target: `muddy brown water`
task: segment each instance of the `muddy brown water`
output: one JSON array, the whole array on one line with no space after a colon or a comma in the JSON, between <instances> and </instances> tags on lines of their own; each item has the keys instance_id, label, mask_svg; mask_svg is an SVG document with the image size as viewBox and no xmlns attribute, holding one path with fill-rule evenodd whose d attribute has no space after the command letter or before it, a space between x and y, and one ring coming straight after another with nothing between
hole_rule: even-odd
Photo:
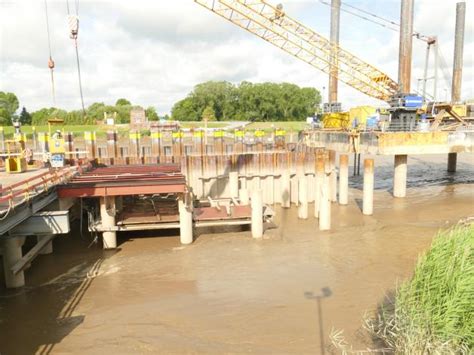
<instances>
[{"instance_id":1,"label":"muddy brown water","mask_svg":"<svg viewBox=\"0 0 474 355\"><path fill-rule=\"evenodd\" d=\"M376 186L373 216L362 216L360 206L362 177L351 177L350 202L348 206L333 205L333 230L319 233L316 219L298 220L296 207L287 210L276 207L278 228L266 231L263 241L252 240L249 232L224 229L201 231L193 245L182 247L176 232L120 234L118 251L103 251L98 244L89 248L90 235L81 236L75 224L73 234L55 239L53 255L40 256L26 273L27 286L17 290L0 289L0 354L63 353L99 354L164 353L328 353L330 329L343 329L347 340L356 350L375 346L361 330L364 313L373 311L397 283L411 277L418 254L428 248L436 231L451 225L463 217L474 215L474 160L472 155L460 155L457 174L446 173L446 157L410 157L408 198L395 200L390 194L393 170L391 158L376 158Z\"/></svg>"}]
</instances>

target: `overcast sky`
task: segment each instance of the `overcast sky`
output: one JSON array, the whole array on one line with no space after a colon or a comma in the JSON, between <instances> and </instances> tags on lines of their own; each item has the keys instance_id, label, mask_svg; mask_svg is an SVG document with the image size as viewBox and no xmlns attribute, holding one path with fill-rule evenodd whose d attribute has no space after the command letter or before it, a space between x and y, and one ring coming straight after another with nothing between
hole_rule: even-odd
<instances>
[{"instance_id":1,"label":"overcast sky","mask_svg":"<svg viewBox=\"0 0 474 355\"><path fill-rule=\"evenodd\" d=\"M259 38L246 32L189 0L114 0L78 0L80 21L79 48L86 107L94 102L114 103L117 98L124 97L139 105L156 107L160 114L169 113L174 102L185 97L196 84L209 80L225 80L237 83L244 80L254 82L291 82L303 86L313 86L322 91L327 85L327 76ZM15 92L21 104L31 111L52 105L50 74L47 66L48 48L44 4L43 0L0 0L0 91ZM342 12L340 42L343 47L397 79L398 33ZM67 109L80 109L80 102L73 42L68 36L66 0L48 0L53 57L56 63L55 78L58 106ZM428 35L438 35L445 68L439 72L439 99L445 99L452 70L456 0L415 0L415 30ZM330 8L317 0L269 0L274 4L282 2L287 13L328 38L329 32ZM474 98L474 23L474 1L467 0L467 7L463 80L463 99ZM345 0L350 4L398 22L400 7L400 0ZM347 107L363 104L380 103L341 83L339 99ZM422 77L426 44L414 39L413 57L412 88L416 89L417 79ZM74 10L74 0L69 0L70 9Z\"/></svg>"}]
</instances>

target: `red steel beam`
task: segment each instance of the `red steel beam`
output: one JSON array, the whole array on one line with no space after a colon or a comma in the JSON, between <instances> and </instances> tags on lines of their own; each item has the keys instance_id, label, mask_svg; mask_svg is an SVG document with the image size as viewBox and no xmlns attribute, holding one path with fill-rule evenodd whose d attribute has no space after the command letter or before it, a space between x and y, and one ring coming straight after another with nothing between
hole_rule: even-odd
<instances>
[{"instance_id":1,"label":"red steel beam","mask_svg":"<svg viewBox=\"0 0 474 355\"><path fill-rule=\"evenodd\" d=\"M175 184L173 185L132 185L116 186L112 185L108 186L80 186L76 187L72 186L63 186L58 188L58 195L60 198L69 197L93 197L116 196L143 195L148 194L173 193L184 193L186 190L186 184Z\"/></svg>"}]
</instances>

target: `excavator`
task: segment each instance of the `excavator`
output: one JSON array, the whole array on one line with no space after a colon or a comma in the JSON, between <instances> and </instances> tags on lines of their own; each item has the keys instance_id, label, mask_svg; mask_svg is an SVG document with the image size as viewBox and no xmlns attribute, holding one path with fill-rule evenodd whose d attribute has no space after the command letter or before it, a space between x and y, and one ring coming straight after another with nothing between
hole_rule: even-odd
<instances>
[{"instance_id":1,"label":"excavator","mask_svg":"<svg viewBox=\"0 0 474 355\"><path fill-rule=\"evenodd\" d=\"M382 71L357 57L291 17L284 10L281 4L274 6L266 0L193 0L198 4L247 31L257 36L323 72L337 77L338 80L371 97L384 101L389 104L390 125L396 130L412 130L418 115L424 113L423 107L424 103L423 97L417 94L401 92L399 84Z\"/></svg>"}]
</instances>

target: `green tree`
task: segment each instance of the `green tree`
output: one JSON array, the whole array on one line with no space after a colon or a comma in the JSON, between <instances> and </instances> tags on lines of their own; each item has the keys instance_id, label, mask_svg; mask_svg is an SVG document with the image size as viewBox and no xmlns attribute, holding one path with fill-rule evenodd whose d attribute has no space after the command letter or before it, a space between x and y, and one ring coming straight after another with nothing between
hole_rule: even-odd
<instances>
[{"instance_id":1,"label":"green tree","mask_svg":"<svg viewBox=\"0 0 474 355\"><path fill-rule=\"evenodd\" d=\"M50 108L44 108L34 112L31 114L32 120L32 124L35 125L46 125L49 119L55 118L62 119L66 122L66 118L68 114L65 110L60 109L52 107Z\"/></svg>"},{"instance_id":2,"label":"green tree","mask_svg":"<svg viewBox=\"0 0 474 355\"><path fill-rule=\"evenodd\" d=\"M116 101L115 106L131 106L131 102L124 98L121 98Z\"/></svg>"},{"instance_id":3,"label":"green tree","mask_svg":"<svg viewBox=\"0 0 474 355\"><path fill-rule=\"evenodd\" d=\"M12 125L12 121L11 120L10 115L7 110L3 107L0 107L0 126L10 126Z\"/></svg>"},{"instance_id":4,"label":"green tree","mask_svg":"<svg viewBox=\"0 0 474 355\"><path fill-rule=\"evenodd\" d=\"M216 119L215 112L212 105L208 105L203 111L202 116L202 120L205 121L215 121Z\"/></svg>"},{"instance_id":5,"label":"green tree","mask_svg":"<svg viewBox=\"0 0 474 355\"><path fill-rule=\"evenodd\" d=\"M19 116L19 122L23 125L30 125L32 121L32 118L30 114L26 109L24 106L23 107Z\"/></svg>"},{"instance_id":6,"label":"green tree","mask_svg":"<svg viewBox=\"0 0 474 355\"><path fill-rule=\"evenodd\" d=\"M149 121L158 121L159 119L158 115L156 111L155 107L151 106L146 109L146 115Z\"/></svg>"},{"instance_id":7,"label":"green tree","mask_svg":"<svg viewBox=\"0 0 474 355\"><path fill-rule=\"evenodd\" d=\"M194 101L192 97L188 97L180 101L179 101L173 106L171 114L173 119L179 121L197 121L201 120L201 115L199 114L199 110L195 105Z\"/></svg>"},{"instance_id":8,"label":"green tree","mask_svg":"<svg viewBox=\"0 0 474 355\"><path fill-rule=\"evenodd\" d=\"M0 108L3 108L2 113L3 121L10 122L9 125L11 125L12 119L15 113L18 109L19 107L19 103L18 99L15 94L7 92L0 92Z\"/></svg>"}]
</instances>

